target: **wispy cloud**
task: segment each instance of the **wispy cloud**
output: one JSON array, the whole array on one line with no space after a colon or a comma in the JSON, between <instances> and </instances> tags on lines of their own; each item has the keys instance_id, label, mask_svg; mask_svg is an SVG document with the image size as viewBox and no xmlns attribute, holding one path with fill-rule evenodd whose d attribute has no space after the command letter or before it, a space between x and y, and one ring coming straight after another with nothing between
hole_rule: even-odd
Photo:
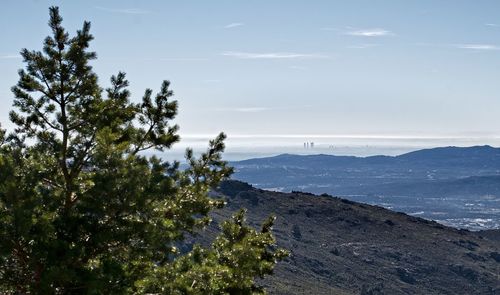
<instances>
[{"instance_id":1,"label":"wispy cloud","mask_svg":"<svg viewBox=\"0 0 500 295\"><path fill-rule=\"evenodd\" d=\"M460 49L479 50L489 51L496 50L500 50L500 46L489 44L456 44L455 47Z\"/></svg>"},{"instance_id":2,"label":"wispy cloud","mask_svg":"<svg viewBox=\"0 0 500 295\"><path fill-rule=\"evenodd\" d=\"M500 27L500 25L495 23L487 23L483 25L486 25L484 26L495 27Z\"/></svg>"},{"instance_id":3,"label":"wispy cloud","mask_svg":"<svg viewBox=\"0 0 500 295\"><path fill-rule=\"evenodd\" d=\"M109 8L98 6L95 7L95 8L100 10L109 12L127 14L147 14L151 13L151 11L135 8Z\"/></svg>"},{"instance_id":4,"label":"wispy cloud","mask_svg":"<svg viewBox=\"0 0 500 295\"><path fill-rule=\"evenodd\" d=\"M227 51L222 53L223 56L226 56L241 59L309 59L328 58L328 56L320 54L310 53L303 53L281 52L255 53L231 51Z\"/></svg>"},{"instance_id":5,"label":"wispy cloud","mask_svg":"<svg viewBox=\"0 0 500 295\"><path fill-rule=\"evenodd\" d=\"M362 37L381 37L394 35L395 34L390 31L385 29L376 28L372 28L374 29L351 30L344 33L346 35Z\"/></svg>"},{"instance_id":6,"label":"wispy cloud","mask_svg":"<svg viewBox=\"0 0 500 295\"><path fill-rule=\"evenodd\" d=\"M6 55L0 55L0 59L19 59L22 57L18 54L10 54Z\"/></svg>"},{"instance_id":7,"label":"wispy cloud","mask_svg":"<svg viewBox=\"0 0 500 295\"><path fill-rule=\"evenodd\" d=\"M419 46L432 47L448 49L451 48L475 51L495 51L500 50L500 46L495 44L475 43L451 44L441 43L414 43L415 46Z\"/></svg>"},{"instance_id":8,"label":"wispy cloud","mask_svg":"<svg viewBox=\"0 0 500 295\"><path fill-rule=\"evenodd\" d=\"M235 22L233 23L231 23L224 26L225 29L228 29L242 26L244 25L243 23Z\"/></svg>"}]
</instances>

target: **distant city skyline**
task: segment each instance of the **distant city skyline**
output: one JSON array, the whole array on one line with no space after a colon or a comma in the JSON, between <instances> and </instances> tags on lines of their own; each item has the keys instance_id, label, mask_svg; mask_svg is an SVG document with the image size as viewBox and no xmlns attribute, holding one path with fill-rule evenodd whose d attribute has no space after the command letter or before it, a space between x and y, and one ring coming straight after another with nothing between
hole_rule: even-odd
<instances>
[{"instance_id":1,"label":"distant city skyline","mask_svg":"<svg viewBox=\"0 0 500 295\"><path fill-rule=\"evenodd\" d=\"M0 123L9 129L8 115L12 102L10 88L18 81L17 70L24 67L18 53L23 48L41 51L43 39L48 35L48 6L59 5L66 27L72 35L85 20L92 21L93 47L99 58L93 64L102 86L106 88L110 76L120 71L126 72L131 85L132 100L139 101L146 87L157 91L163 79L170 80L180 106L177 120L182 138L191 139L214 135L222 130L232 138L273 137L297 138L299 146L311 138L444 138L476 138L476 142L500 137L500 1L433 0L413 1L313 1L83 1L19 1L5 0L0 11Z\"/></svg>"}]
</instances>

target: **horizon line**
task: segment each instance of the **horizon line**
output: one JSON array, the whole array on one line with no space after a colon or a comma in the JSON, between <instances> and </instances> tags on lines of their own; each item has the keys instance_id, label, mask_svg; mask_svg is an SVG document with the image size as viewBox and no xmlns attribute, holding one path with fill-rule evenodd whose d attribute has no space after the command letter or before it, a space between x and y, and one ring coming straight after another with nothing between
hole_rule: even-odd
<instances>
[{"instance_id":1,"label":"horizon line","mask_svg":"<svg viewBox=\"0 0 500 295\"><path fill-rule=\"evenodd\" d=\"M233 134L226 132L225 133L228 139L235 138L241 139L262 138L305 138L303 139L312 138L326 138L349 139L463 139L500 139L500 134L478 135L406 135L384 134ZM211 138L217 135L217 133L209 134L184 134L180 133L181 138L190 139L207 138Z\"/></svg>"}]
</instances>

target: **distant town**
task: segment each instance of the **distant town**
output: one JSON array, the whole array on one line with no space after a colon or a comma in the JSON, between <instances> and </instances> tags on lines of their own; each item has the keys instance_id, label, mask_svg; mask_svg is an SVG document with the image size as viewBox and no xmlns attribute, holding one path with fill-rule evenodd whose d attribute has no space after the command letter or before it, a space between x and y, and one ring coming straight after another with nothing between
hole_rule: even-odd
<instances>
[{"instance_id":1,"label":"distant town","mask_svg":"<svg viewBox=\"0 0 500 295\"><path fill-rule=\"evenodd\" d=\"M313 149L314 147L314 142L304 142L304 149Z\"/></svg>"}]
</instances>

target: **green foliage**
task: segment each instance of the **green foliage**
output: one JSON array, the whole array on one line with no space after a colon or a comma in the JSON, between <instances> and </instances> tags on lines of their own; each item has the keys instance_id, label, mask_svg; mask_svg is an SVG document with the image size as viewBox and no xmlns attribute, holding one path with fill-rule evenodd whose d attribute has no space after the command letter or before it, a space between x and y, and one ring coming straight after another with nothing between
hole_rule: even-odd
<instances>
[{"instance_id":1,"label":"green foliage","mask_svg":"<svg viewBox=\"0 0 500 295\"><path fill-rule=\"evenodd\" d=\"M178 259L171 265L167 267L154 269L155 273L138 283L141 293L149 293L162 288L167 294L265 294L265 290L255 285L254 278L263 276L272 273L275 263L288 255L286 251L282 249L272 250L269 246L274 245L275 241L270 231L275 217L270 217L263 225L260 232L245 225L245 211L241 210L229 221L225 221L222 225L222 234L216 238L211 249L204 249L199 246L195 246L192 252ZM169 283L164 284L165 277ZM161 286L156 284L161 281Z\"/></svg>"},{"instance_id":2,"label":"green foliage","mask_svg":"<svg viewBox=\"0 0 500 295\"><path fill-rule=\"evenodd\" d=\"M185 156L190 167L182 171L178 162L171 163L154 156L147 156L143 151L168 149L179 140L177 125L170 124L177 114L177 105L168 81L164 81L156 96L150 89L146 90L141 103L131 103L124 72L110 78L110 87L104 90L99 87L97 77L89 63L97 55L89 50L89 43L93 38L87 21L72 39L65 30L57 7L51 7L49 25L53 34L45 39L42 52L21 50L27 69L19 71L19 83L11 89L15 96L14 105L17 110L10 113L10 119L17 126L13 134L0 133L0 293L63 294L115 294L146 293L173 294L252 294L265 292L255 284L255 279L271 273L276 262L286 255L285 251L275 248L275 241L270 231L273 219L265 222L260 233L245 225L244 212L240 212L222 225L222 231L208 250L196 245L190 253L179 253L176 247L182 242L186 233L194 233L210 223L209 212L224 205L224 201L208 197L208 193L233 171L221 158L225 137L222 133L210 142L207 152L196 159L190 149Z\"/></svg>"}]
</instances>

